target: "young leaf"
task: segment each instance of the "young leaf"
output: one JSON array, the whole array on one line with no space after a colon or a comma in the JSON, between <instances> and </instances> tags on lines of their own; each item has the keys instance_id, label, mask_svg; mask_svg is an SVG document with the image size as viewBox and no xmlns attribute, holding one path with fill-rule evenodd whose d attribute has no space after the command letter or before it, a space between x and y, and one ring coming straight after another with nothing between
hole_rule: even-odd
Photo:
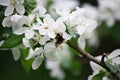
<instances>
[{"instance_id":1,"label":"young leaf","mask_svg":"<svg viewBox=\"0 0 120 80\"><path fill-rule=\"evenodd\" d=\"M115 73L119 71L119 68L107 62L105 62L106 66L109 67L112 72Z\"/></svg>"},{"instance_id":2,"label":"young leaf","mask_svg":"<svg viewBox=\"0 0 120 80\"><path fill-rule=\"evenodd\" d=\"M19 35L11 34L4 42L0 48L12 48L17 46L21 44L22 43L22 39L24 36L23 35Z\"/></svg>"},{"instance_id":3,"label":"young leaf","mask_svg":"<svg viewBox=\"0 0 120 80\"><path fill-rule=\"evenodd\" d=\"M96 75L91 79L94 80L103 80L104 74L105 73L101 72L100 73Z\"/></svg>"}]
</instances>

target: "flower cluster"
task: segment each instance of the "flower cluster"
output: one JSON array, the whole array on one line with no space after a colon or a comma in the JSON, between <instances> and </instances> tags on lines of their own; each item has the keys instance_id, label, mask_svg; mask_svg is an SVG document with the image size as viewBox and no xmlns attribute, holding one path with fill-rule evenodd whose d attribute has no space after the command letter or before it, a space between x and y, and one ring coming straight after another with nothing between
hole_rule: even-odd
<instances>
[{"instance_id":1,"label":"flower cluster","mask_svg":"<svg viewBox=\"0 0 120 80\"><path fill-rule=\"evenodd\" d=\"M103 21L110 27L115 23L115 20L120 20L120 0L98 0L99 5L97 6L99 7L94 7L89 4L85 4L81 7L83 8L77 7L75 7L79 5L77 1L78 0L53 0L53 1L52 5L45 7L47 3L47 0L33 0L35 3L34 9L32 9L28 11L24 0L0 0L0 5L5 6L6 8L4 14L5 17L2 22L2 26L11 28L13 33L18 36L23 35L22 42L22 44L18 46L14 47L11 48L12 53L14 58L14 60L18 60L20 58L21 52L19 49L21 46L26 49L29 49L28 54L29 55L25 58L26 60L33 59L32 65L32 69L35 70L39 68L43 61L44 60L46 60L46 68L50 70L51 70L51 76L56 77L62 80L65 76L63 71L61 70L60 65L64 59L63 55L66 56L64 55L71 56L68 54L61 54L65 52L65 53L69 52L68 50L64 50L65 45L62 43L65 43L73 38L77 39L77 43L78 45L81 49L85 49L86 43L86 39L90 39L89 41L91 45L96 44L97 42L97 36L96 32L93 32L96 27L97 27L97 22L99 26ZM119 65L120 58L118 57L120 53L119 49L112 52L105 61L110 61L111 64L115 65ZM89 62L93 70L93 75L89 76L87 80L92 80L93 77L98 74L102 71L105 72L105 70L104 69L93 62ZM103 80L109 80L109 76L103 76ZM0 46L4 45L4 40L3 39L1 42L0 40ZM102 56L98 56L100 57L95 57L100 60ZM62 56L62 58L60 58L60 53ZM91 39L89 38L92 37Z\"/></svg>"},{"instance_id":2,"label":"flower cluster","mask_svg":"<svg viewBox=\"0 0 120 80\"><path fill-rule=\"evenodd\" d=\"M5 11L5 17L2 24L3 24L4 27L12 27L13 34L20 35L24 34L23 43L26 48L29 48L29 54L26 60L33 58L34 58L34 60L32 66L33 69L37 69L41 64L44 59L55 61L57 57L56 56L56 52L59 51L60 47L60 45L73 37L79 36L78 38L78 42L79 46L83 49L85 48L85 39L89 37L87 36L95 29L97 25L96 21L92 19L85 16L85 9L77 7L76 6L76 10L72 11L71 9L67 8L60 7L55 9L56 12L59 16L56 20L51 17L51 16L43 6L44 5L36 5L35 10L34 8L30 15L22 15L25 13L25 9L23 5L24 1L25 0L2 0L0 1L0 5L8 6L7 7L7 9ZM19 51L13 48L12 51L14 53ZM40 2L37 1L37 4L40 4ZM14 58L17 60L18 56L17 58ZM15 9L17 10L14 10Z\"/></svg>"}]
</instances>

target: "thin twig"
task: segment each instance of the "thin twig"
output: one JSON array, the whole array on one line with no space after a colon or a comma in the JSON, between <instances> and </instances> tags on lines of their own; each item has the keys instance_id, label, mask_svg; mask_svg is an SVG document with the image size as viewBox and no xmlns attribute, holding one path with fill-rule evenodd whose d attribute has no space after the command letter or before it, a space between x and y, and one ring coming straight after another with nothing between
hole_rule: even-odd
<instances>
[{"instance_id":1,"label":"thin twig","mask_svg":"<svg viewBox=\"0 0 120 80\"><path fill-rule=\"evenodd\" d=\"M76 50L85 57L89 59L89 60L94 62L99 65L105 69L110 73L118 80L120 80L120 74L118 73L112 73L108 67L106 65L102 64L102 62L98 60L93 56L89 53L84 50L83 50L71 42L69 41L65 42L71 47L75 49Z\"/></svg>"}]
</instances>

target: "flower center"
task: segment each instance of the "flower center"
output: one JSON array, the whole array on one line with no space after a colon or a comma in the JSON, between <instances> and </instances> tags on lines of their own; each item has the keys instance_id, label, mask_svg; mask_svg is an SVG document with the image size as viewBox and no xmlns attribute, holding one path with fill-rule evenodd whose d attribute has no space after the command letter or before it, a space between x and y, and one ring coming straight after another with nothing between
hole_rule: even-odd
<instances>
[{"instance_id":1,"label":"flower center","mask_svg":"<svg viewBox=\"0 0 120 80\"><path fill-rule=\"evenodd\" d=\"M16 0L10 0L10 3L15 6L16 4Z\"/></svg>"}]
</instances>

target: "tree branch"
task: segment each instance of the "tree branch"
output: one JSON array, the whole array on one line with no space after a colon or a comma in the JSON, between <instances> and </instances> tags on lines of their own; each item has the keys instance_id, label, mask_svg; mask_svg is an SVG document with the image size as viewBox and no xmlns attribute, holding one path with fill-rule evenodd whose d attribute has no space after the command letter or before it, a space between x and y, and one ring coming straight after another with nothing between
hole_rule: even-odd
<instances>
[{"instance_id":1,"label":"tree branch","mask_svg":"<svg viewBox=\"0 0 120 80\"><path fill-rule=\"evenodd\" d=\"M89 60L94 62L102 67L110 73L111 73L113 77L114 77L118 80L120 80L120 74L118 73L112 73L109 68L100 61L98 60L93 56L89 53L84 50L83 50L77 46L72 43L73 42L67 41L66 43L71 47L75 49L76 50L85 57L89 59Z\"/></svg>"}]
</instances>

